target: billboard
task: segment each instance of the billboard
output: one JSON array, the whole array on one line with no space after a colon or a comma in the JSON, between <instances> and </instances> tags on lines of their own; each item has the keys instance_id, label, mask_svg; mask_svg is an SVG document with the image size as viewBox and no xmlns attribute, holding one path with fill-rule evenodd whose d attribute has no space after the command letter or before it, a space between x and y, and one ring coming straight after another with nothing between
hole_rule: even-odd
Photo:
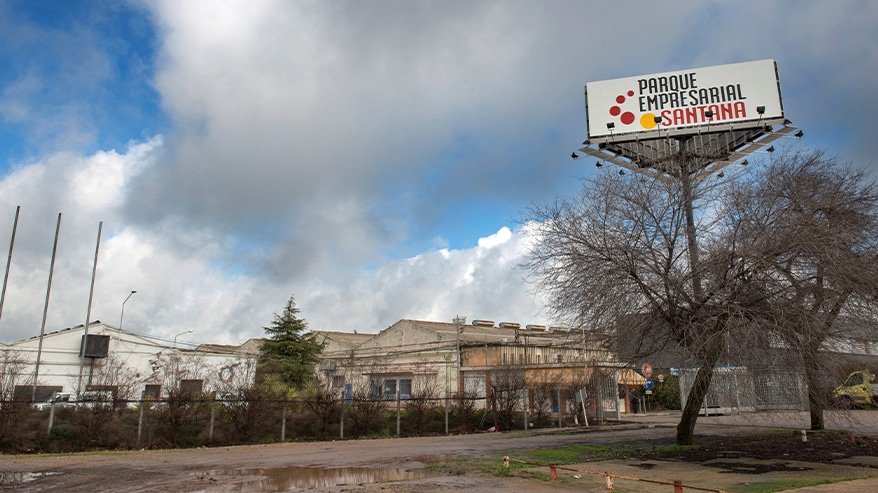
<instances>
[{"instance_id":1,"label":"billboard","mask_svg":"<svg viewBox=\"0 0 878 493\"><path fill-rule=\"evenodd\" d=\"M597 142L633 140L657 135L659 130L677 134L686 133L687 129L697 131L701 126L721 124L742 128L756 126L762 123L782 121L784 117L775 60L764 60L692 69L587 83L586 88L586 110L589 140Z\"/></svg>"}]
</instances>

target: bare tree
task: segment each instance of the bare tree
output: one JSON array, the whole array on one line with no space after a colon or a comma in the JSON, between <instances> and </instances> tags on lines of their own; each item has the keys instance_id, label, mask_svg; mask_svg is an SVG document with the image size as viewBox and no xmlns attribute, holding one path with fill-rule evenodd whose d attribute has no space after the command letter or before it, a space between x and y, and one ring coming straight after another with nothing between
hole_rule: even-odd
<instances>
[{"instance_id":1,"label":"bare tree","mask_svg":"<svg viewBox=\"0 0 878 493\"><path fill-rule=\"evenodd\" d=\"M578 197L545 206L533 206L529 212L535 240L527 264L531 275L548 295L553 314L570 324L609 334L609 345L631 362L668 350L698 369L677 429L677 444L691 444L698 413L711 381L714 367L723 351L728 330L748 327L736 321L754 318L751 312L761 310L761 299L753 294L744 265L735 254L735 245L722 242L727 236L715 212L722 189L713 178L691 184L686 166L680 165L680 180L658 180L629 175L603 174L587 182Z\"/></svg>"},{"instance_id":2,"label":"bare tree","mask_svg":"<svg viewBox=\"0 0 878 493\"><path fill-rule=\"evenodd\" d=\"M203 385L208 376L208 368L202 355L173 351L168 354L160 355L155 365L157 369L154 378L161 383L162 388L166 395L166 405L159 410L159 419L166 427L167 437L173 444L177 444L183 438L182 431L185 425L195 420L204 411L204 407L195 401L201 394Z\"/></svg>"},{"instance_id":3,"label":"bare tree","mask_svg":"<svg viewBox=\"0 0 878 493\"><path fill-rule=\"evenodd\" d=\"M100 360L100 364L96 365L89 379L89 388L96 393L94 400L99 404L111 404L115 407L124 406L125 402L136 397L136 389L138 382L138 374L115 354L111 354L106 358ZM112 403L108 402L112 398Z\"/></svg>"},{"instance_id":4,"label":"bare tree","mask_svg":"<svg viewBox=\"0 0 878 493\"><path fill-rule=\"evenodd\" d=\"M588 419L585 415L583 401L587 395L585 389L588 384L587 374L583 371L579 371L573 370L570 378L561 389L566 401L567 412L571 415L575 416L580 423L584 423Z\"/></svg>"},{"instance_id":5,"label":"bare tree","mask_svg":"<svg viewBox=\"0 0 878 493\"><path fill-rule=\"evenodd\" d=\"M507 366L490 371L490 403L493 414L495 426L502 430L508 430L514 428L514 420L520 409L522 394L525 388L525 370L517 366Z\"/></svg>"},{"instance_id":6,"label":"bare tree","mask_svg":"<svg viewBox=\"0 0 878 493\"><path fill-rule=\"evenodd\" d=\"M377 432L385 423L387 415L387 404L380 392L375 389L369 380L357 379L352 385L351 401L346 410L346 415L350 418L352 433L359 435L367 435Z\"/></svg>"},{"instance_id":7,"label":"bare tree","mask_svg":"<svg viewBox=\"0 0 878 493\"><path fill-rule=\"evenodd\" d=\"M781 155L746 181L740 182L731 198L728 217L737 242L747 247L738 249L756 284L773 309L771 313L771 334L801 358L806 380L812 430L824 429L823 410L826 404L826 376L835 362L828 358L825 345L835 338L849 338L873 325L878 291L878 186L860 170L827 157L819 150Z\"/></svg>"},{"instance_id":8,"label":"bare tree","mask_svg":"<svg viewBox=\"0 0 878 493\"><path fill-rule=\"evenodd\" d=\"M435 374L419 374L413 379L412 384L411 394L406 403L406 415L415 433L421 434L426 432L432 416L433 411L439 407L438 403L443 390Z\"/></svg>"},{"instance_id":9,"label":"bare tree","mask_svg":"<svg viewBox=\"0 0 878 493\"><path fill-rule=\"evenodd\" d=\"M28 366L26 359L17 351L5 347L0 354L0 447L4 450L14 449L22 444L22 426L23 418L29 410L29 402L15 402L13 398L15 387L25 382L31 375L26 374Z\"/></svg>"},{"instance_id":10,"label":"bare tree","mask_svg":"<svg viewBox=\"0 0 878 493\"><path fill-rule=\"evenodd\" d=\"M550 372L544 371L535 372L536 377L527 381L527 386L530 391L532 401L528 403L531 407L531 409L534 414L535 427L543 427L547 422L552 409L552 400L557 391L557 381Z\"/></svg>"},{"instance_id":11,"label":"bare tree","mask_svg":"<svg viewBox=\"0 0 878 493\"><path fill-rule=\"evenodd\" d=\"M384 376L390 374L392 368L381 358L364 358L360 360L351 357L339 370L338 374L343 375L345 386L350 386L350 393L346 392L344 412L345 418L345 431L350 430L352 435L365 436L379 432L386 424L388 406L389 402L385 399L384 388Z\"/></svg>"},{"instance_id":12,"label":"bare tree","mask_svg":"<svg viewBox=\"0 0 878 493\"><path fill-rule=\"evenodd\" d=\"M456 412L458 423L458 429L463 433L468 433L473 431L476 425L477 407L476 403L479 399L478 392L471 388L464 388L460 398L456 399Z\"/></svg>"},{"instance_id":13,"label":"bare tree","mask_svg":"<svg viewBox=\"0 0 878 493\"><path fill-rule=\"evenodd\" d=\"M243 442L250 442L260 429L260 425L265 422L272 409L272 403L262 387L255 385L254 378L257 362L255 357L239 357L235 359L226 361L219 371L217 380L215 384L218 402L218 408L235 430L237 439Z\"/></svg>"},{"instance_id":14,"label":"bare tree","mask_svg":"<svg viewBox=\"0 0 878 493\"><path fill-rule=\"evenodd\" d=\"M318 435L324 438L328 435L330 424L338 421L342 411L342 395L327 382L319 379L311 379L301 391L302 403L302 407L317 417L319 421Z\"/></svg>"},{"instance_id":15,"label":"bare tree","mask_svg":"<svg viewBox=\"0 0 878 493\"><path fill-rule=\"evenodd\" d=\"M16 386L23 383L27 377L25 373L28 366L27 361L18 351L8 348L4 348L0 354L0 402L8 402L13 400L14 391Z\"/></svg>"}]
</instances>

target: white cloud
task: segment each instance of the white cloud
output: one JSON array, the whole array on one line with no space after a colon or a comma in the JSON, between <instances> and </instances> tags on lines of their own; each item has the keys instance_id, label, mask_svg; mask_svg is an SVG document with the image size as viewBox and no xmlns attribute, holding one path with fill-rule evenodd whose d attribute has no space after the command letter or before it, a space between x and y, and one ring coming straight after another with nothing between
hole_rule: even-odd
<instances>
[{"instance_id":1,"label":"white cloud","mask_svg":"<svg viewBox=\"0 0 878 493\"><path fill-rule=\"evenodd\" d=\"M567 157L585 135L582 89L585 82L681 68L767 58L778 59L787 113L820 145L820 126L858 144L856 155L873 156L874 140L867 139L877 56L871 26L878 4L798 2L691 5L683 1L610 3L501 1L394 2L176 1L144 2L158 26L158 59L147 70L171 124L165 136L134 142L126 149L82 153L52 151L67 142L93 142L97 124L123 117L94 100L112 74L113 55L87 31L61 34L5 24L4 42L29 36L33 47L48 41L75 70L53 72L55 57L9 80L0 95L0 117L10 122L27 122L45 157L20 164L0 178L0 233L10 231L15 205L23 206L0 335L4 341L36 334L41 317L55 222L63 211L59 257L49 314L50 329L74 325L84 321L98 222L104 223L93 317L117 324L122 301L135 290L125 309L125 328L169 337L193 328L192 340L235 343L257 335L293 293L313 329L377 331L402 318L449 320L456 315L526 323L551 323L518 267L529 241L525 230L510 227L529 203L576 191L575 177L590 171ZM69 100L65 88L78 83L88 97ZM79 43L88 41L88 53L78 57Z\"/></svg>"},{"instance_id":2,"label":"white cloud","mask_svg":"<svg viewBox=\"0 0 878 493\"><path fill-rule=\"evenodd\" d=\"M387 325L403 318L449 321L457 315L524 323L546 323L546 314L542 312L543 301L529 292L528 285L522 281L524 273L518 266L524 259L530 240L526 229L512 231L506 226L496 233L479 241L479 246L461 250L438 250L391 262L373 271L362 271L349 278L309 283L297 299L313 328L333 330L356 329L362 332L381 330Z\"/></svg>"},{"instance_id":3,"label":"white cloud","mask_svg":"<svg viewBox=\"0 0 878 493\"><path fill-rule=\"evenodd\" d=\"M193 228L190 222L171 216L155 223L143 224L124 221L125 208L137 205L130 183L162 159L163 139L158 137L144 143L133 143L125 152L99 152L90 156L56 155L44 161L21 166L0 183L0 208L11 210L21 202L22 212L2 320L3 340L25 338L38 333L43 307L56 215L47 213L54 206L63 210L63 218L47 323L48 331L82 323L85 319L98 222L104 225L99 255L92 317L131 330L167 338L192 328L193 334L180 339L234 344L262 334L261 328L293 293L313 329L375 331L400 318L446 320L458 314L528 321L539 320L539 303L528 294L517 269L527 241L525 233L504 227L465 250L437 250L389 262L374 270L338 269L330 263L319 264L306 278L280 278L272 282L229 269L228 258L234 254L235 240L212 228ZM127 301L122 321L121 305L132 289L138 292ZM11 219L0 223L0 230L11 230Z\"/></svg>"},{"instance_id":4,"label":"white cloud","mask_svg":"<svg viewBox=\"0 0 878 493\"><path fill-rule=\"evenodd\" d=\"M488 237L479 239L478 242L479 247L489 249L507 242L512 236L512 232L507 227L503 227L502 229L495 234Z\"/></svg>"}]
</instances>

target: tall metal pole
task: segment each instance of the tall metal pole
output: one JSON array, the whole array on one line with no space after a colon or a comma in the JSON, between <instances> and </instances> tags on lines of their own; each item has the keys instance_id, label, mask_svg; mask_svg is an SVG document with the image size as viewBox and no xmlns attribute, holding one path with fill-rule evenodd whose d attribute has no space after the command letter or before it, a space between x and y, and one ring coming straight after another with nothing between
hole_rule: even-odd
<instances>
[{"instance_id":1,"label":"tall metal pole","mask_svg":"<svg viewBox=\"0 0 878 493\"><path fill-rule=\"evenodd\" d=\"M699 262L699 251L695 226L693 206L692 188L689 159L685 157L681 157L680 168L680 177L681 181L686 223L686 232L690 261L690 266L693 290L693 296L697 304L701 303L703 299L701 274Z\"/></svg>"},{"instance_id":2,"label":"tall metal pole","mask_svg":"<svg viewBox=\"0 0 878 493\"><path fill-rule=\"evenodd\" d=\"M88 328L93 298L95 279L100 243L102 228L102 220L99 224L94 260L93 265L93 269L87 312L84 328L84 333L80 353L80 364L77 388L77 397L81 396L82 386L83 368L84 364L86 343L88 338Z\"/></svg>"},{"instance_id":3,"label":"tall metal pole","mask_svg":"<svg viewBox=\"0 0 878 493\"><path fill-rule=\"evenodd\" d=\"M48 309L57 249L62 214L59 212L57 221L49 273L47 289L42 320L41 329L38 345L38 349L34 374L31 401L34 402L36 398L36 394L41 357L41 353L43 344Z\"/></svg>"},{"instance_id":4,"label":"tall metal pole","mask_svg":"<svg viewBox=\"0 0 878 493\"><path fill-rule=\"evenodd\" d=\"M11 261L15 237L19 215L20 210L20 206L17 206L15 216L7 263L5 273L3 285L2 289L2 293L0 293L0 317L2 317L3 302L4 304L6 290Z\"/></svg>"},{"instance_id":5,"label":"tall metal pole","mask_svg":"<svg viewBox=\"0 0 878 493\"><path fill-rule=\"evenodd\" d=\"M456 372L458 401L462 402L464 385L462 385L461 378L461 362L460 339L460 335L464 328L463 326L466 322L466 317L457 316L452 320L455 325L456 335Z\"/></svg>"}]
</instances>

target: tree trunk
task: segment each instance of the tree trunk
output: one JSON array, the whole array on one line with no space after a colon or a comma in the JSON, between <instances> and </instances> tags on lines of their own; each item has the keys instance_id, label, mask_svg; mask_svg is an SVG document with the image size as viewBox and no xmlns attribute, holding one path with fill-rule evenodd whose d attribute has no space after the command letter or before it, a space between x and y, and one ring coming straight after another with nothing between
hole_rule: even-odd
<instances>
[{"instance_id":1,"label":"tree trunk","mask_svg":"<svg viewBox=\"0 0 878 493\"><path fill-rule=\"evenodd\" d=\"M803 358L807 388L811 430L823 430L825 426L824 417L824 408L825 406L824 397L820 383L820 368L819 368L817 352L818 344L807 344ZM819 342L823 342L821 337Z\"/></svg>"},{"instance_id":2,"label":"tree trunk","mask_svg":"<svg viewBox=\"0 0 878 493\"><path fill-rule=\"evenodd\" d=\"M703 359L700 363L700 367L697 371L695 379L687 397L680 421L677 426L676 445L692 445L695 427L700 409L709 389L715 365L722 351L723 343L722 338L714 338L707 349Z\"/></svg>"}]
</instances>

